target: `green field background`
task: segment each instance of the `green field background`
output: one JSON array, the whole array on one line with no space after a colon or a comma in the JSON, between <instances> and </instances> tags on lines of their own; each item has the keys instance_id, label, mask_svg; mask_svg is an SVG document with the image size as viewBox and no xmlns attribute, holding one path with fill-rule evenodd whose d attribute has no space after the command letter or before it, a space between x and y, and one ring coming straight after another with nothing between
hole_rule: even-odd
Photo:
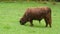
<instances>
[{"instance_id":1,"label":"green field background","mask_svg":"<svg viewBox=\"0 0 60 34\"><path fill-rule=\"evenodd\" d=\"M20 2L12 3L0 2L0 34L60 34L60 3L58 2L57 1L56 5L52 5L54 4L48 2L47 4L40 3L36 2L32 2L26 3L28 2L18 3ZM51 8L52 12L52 28L47 27L46 29L45 26L45 21L43 19L40 24L39 22L35 20L33 21L34 25L33 27L30 27L30 23L28 21L24 26L20 25L19 21L20 19L23 15L27 8L34 7L40 7L41 6L47 6Z\"/></svg>"}]
</instances>

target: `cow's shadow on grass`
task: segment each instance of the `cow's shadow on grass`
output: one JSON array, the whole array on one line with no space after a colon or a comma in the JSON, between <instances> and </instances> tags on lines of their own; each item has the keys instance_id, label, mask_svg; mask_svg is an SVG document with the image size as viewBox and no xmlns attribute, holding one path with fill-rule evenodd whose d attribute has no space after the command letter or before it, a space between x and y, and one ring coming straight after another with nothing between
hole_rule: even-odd
<instances>
[{"instance_id":1,"label":"cow's shadow on grass","mask_svg":"<svg viewBox=\"0 0 60 34\"><path fill-rule=\"evenodd\" d=\"M32 27L41 28L47 28L44 26L38 25L40 26L36 25Z\"/></svg>"},{"instance_id":2,"label":"cow's shadow on grass","mask_svg":"<svg viewBox=\"0 0 60 34\"><path fill-rule=\"evenodd\" d=\"M31 25L23 25L29 27L40 28L47 28L45 26L39 25L29 26Z\"/></svg>"}]
</instances>

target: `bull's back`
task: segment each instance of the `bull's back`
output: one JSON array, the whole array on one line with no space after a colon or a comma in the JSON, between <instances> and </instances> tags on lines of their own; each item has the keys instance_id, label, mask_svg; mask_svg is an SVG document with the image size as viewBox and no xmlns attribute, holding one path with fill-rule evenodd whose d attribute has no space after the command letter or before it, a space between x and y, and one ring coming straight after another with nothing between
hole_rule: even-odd
<instances>
[{"instance_id":1,"label":"bull's back","mask_svg":"<svg viewBox=\"0 0 60 34\"><path fill-rule=\"evenodd\" d=\"M37 15L38 16L47 14L52 11L51 10L51 9L47 7L42 7L44 8L34 8L30 9L30 12L29 13L33 15Z\"/></svg>"},{"instance_id":2,"label":"bull's back","mask_svg":"<svg viewBox=\"0 0 60 34\"><path fill-rule=\"evenodd\" d=\"M38 19L42 18L46 15L51 12L51 9L47 7L44 7L40 8L29 8L26 13L28 17L29 16L31 18Z\"/></svg>"}]
</instances>

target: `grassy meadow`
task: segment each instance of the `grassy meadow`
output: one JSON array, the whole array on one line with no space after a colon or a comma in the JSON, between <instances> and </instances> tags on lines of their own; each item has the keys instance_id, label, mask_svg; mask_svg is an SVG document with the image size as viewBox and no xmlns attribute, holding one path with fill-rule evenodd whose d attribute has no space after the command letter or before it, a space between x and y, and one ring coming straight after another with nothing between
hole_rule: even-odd
<instances>
[{"instance_id":1,"label":"grassy meadow","mask_svg":"<svg viewBox=\"0 0 60 34\"><path fill-rule=\"evenodd\" d=\"M44 3L32 2L28 2L30 3L24 2L20 2L22 3L18 2L12 3L0 2L0 34L60 34L60 3L58 2L57 1L56 5L53 5L52 3L42 4ZM40 7L41 6L47 6L51 8L52 12L52 28L47 27L46 29L45 26L45 21L43 19L40 24L38 21L34 20L33 22L34 26L32 27L30 27L30 23L28 21L24 26L20 25L19 21L20 19L23 15L27 8L32 7Z\"/></svg>"}]
</instances>

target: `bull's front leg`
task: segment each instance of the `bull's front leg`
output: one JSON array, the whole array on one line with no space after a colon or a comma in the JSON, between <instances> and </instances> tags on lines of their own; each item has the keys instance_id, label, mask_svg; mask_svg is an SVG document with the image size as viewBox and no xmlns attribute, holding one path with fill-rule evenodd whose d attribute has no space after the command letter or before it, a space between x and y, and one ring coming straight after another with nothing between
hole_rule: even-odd
<instances>
[{"instance_id":1,"label":"bull's front leg","mask_svg":"<svg viewBox=\"0 0 60 34\"><path fill-rule=\"evenodd\" d=\"M32 25L29 26L33 26L33 22L34 21L30 20L30 24Z\"/></svg>"}]
</instances>

